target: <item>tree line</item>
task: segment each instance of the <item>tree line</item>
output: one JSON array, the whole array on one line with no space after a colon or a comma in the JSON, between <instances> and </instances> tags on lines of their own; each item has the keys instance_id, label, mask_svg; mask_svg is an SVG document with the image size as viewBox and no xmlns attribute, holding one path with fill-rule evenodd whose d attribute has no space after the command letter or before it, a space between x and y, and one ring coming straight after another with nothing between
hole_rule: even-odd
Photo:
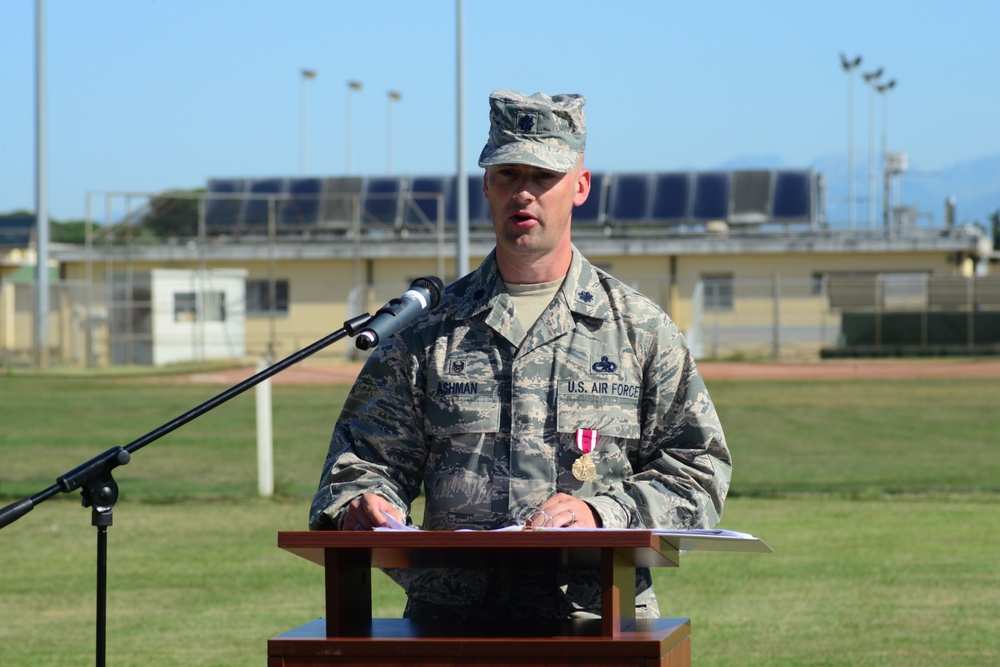
<instances>
[{"instance_id":1,"label":"tree line","mask_svg":"<svg viewBox=\"0 0 1000 667\"><path fill-rule=\"evenodd\" d=\"M165 240L173 238L191 238L197 236L198 226L198 197L202 190L171 191L151 198L146 207L138 209L134 219L105 229L103 225L95 224L93 233L100 236L101 242L141 242L145 240ZM86 220L60 220L49 218L49 238L52 243L81 244L86 243ZM34 213L26 210L0 214L0 221L6 218L34 217Z\"/></svg>"}]
</instances>

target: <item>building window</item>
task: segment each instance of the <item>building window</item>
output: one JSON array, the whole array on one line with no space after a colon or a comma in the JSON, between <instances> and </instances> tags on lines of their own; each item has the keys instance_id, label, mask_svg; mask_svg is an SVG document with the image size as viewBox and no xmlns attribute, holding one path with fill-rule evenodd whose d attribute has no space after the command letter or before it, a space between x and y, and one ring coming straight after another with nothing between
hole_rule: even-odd
<instances>
[{"instance_id":1,"label":"building window","mask_svg":"<svg viewBox=\"0 0 1000 667\"><path fill-rule=\"evenodd\" d=\"M195 322L197 318L197 305L196 294L193 292L174 293L174 321L188 323Z\"/></svg>"},{"instance_id":2,"label":"building window","mask_svg":"<svg viewBox=\"0 0 1000 667\"><path fill-rule=\"evenodd\" d=\"M205 322L226 322L226 296L225 292L206 292L202 294L203 301L202 306L202 317Z\"/></svg>"},{"instance_id":3,"label":"building window","mask_svg":"<svg viewBox=\"0 0 1000 667\"><path fill-rule=\"evenodd\" d=\"M811 295L818 296L825 294L825 287L827 278L827 274L823 273L813 273L811 280Z\"/></svg>"},{"instance_id":4,"label":"building window","mask_svg":"<svg viewBox=\"0 0 1000 667\"><path fill-rule=\"evenodd\" d=\"M702 276L703 292L703 307L705 312L731 312L733 308L733 277L731 273L722 275L708 275Z\"/></svg>"},{"instance_id":5,"label":"building window","mask_svg":"<svg viewBox=\"0 0 1000 667\"><path fill-rule=\"evenodd\" d=\"M174 296L174 322L193 323L198 321L198 294L194 292L176 292ZM226 304L224 292L205 292L201 294L202 300L201 308L202 322L224 322L226 318Z\"/></svg>"},{"instance_id":6,"label":"building window","mask_svg":"<svg viewBox=\"0 0 1000 667\"><path fill-rule=\"evenodd\" d=\"M246 284L246 312L247 316L258 315L269 315L271 311L271 297L270 280L248 280ZM281 279L274 282L274 311L279 314L287 315L289 307L289 283L287 279Z\"/></svg>"}]
</instances>

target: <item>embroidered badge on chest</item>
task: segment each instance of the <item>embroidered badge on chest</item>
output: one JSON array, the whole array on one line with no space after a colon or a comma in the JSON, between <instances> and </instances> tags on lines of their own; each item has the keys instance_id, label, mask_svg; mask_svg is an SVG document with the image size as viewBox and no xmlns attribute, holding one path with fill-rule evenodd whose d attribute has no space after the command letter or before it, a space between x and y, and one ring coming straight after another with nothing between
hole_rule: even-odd
<instances>
[{"instance_id":1,"label":"embroidered badge on chest","mask_svg":"<svg viewBox=\"0 0 1000 667\"><path fill-rule=\"evenodd\" d=\"M600 360L592 365L592 371L599 373L616 373L618 369L618 365L606 356L602 356Z\"/></svg>"}]
</instances>

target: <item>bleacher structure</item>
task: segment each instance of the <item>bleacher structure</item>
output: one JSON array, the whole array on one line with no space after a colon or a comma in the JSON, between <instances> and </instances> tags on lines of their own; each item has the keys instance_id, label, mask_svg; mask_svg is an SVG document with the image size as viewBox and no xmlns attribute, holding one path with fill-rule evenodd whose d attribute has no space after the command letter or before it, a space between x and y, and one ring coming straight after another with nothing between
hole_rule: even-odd
<instances>
[{"instance_id":1,"label":"bleacher structure","mask_svg":"<svg viewBox=\"0 0 1000 667\"><path fill-rule=\"evenodd\" d=\"M458 224L456 176L381 176L377 177L209 179L206 190L206 230L209 235L253 235L267 230L273 218L276 234L320 232L346 233L353 230L364 235L431 232L440 228L453 231ZM703 230L707 223L725 223L731 227L761 229L767 226L817 228L825 225L820 184L817 174L809 170L746 170L742 171L602 173L593 171L591 193L586 203L573 212L575 231L598 230L605 234L632 229L668 228L673 232ZM492 230L488 209L482 195L482 176L468 176L469 229L473 232Z\"/></svg>"}]
</instances>

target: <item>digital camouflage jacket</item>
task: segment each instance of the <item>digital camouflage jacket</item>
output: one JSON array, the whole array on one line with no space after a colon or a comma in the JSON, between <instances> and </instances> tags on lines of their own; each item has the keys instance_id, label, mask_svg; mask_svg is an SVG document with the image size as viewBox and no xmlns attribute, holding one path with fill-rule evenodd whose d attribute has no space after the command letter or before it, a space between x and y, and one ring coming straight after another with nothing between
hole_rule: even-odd
<instances>
[{"instance_id":1,"label":"digital camouflage jacket","mask_svg":"<svg viewBox=\"0 0 1000 667\"><path fill-rule=\"evenodd\" d=\"M680 330L657 304L588 262L575 247L569 272L557 295L528 332L515 314L492 253L478 269L448 287L438 306L374 351L357 380L337 422L310 515L311 529L337 529L350 501L366 492L381 494L408 516L410 504L424 488L423 530L494 529L512 524L523 509L538 505L559 491L587 501L606 528L659 528L712 527L719 521L731 474L731 458L715 408ZM397 579L406 587L410 600L465 609L485 608L510 595L501 589L510 577L486 570L419 570ZM576 612L599 612L600 588L595 571L558 572L549 590L527 605L550 609L540 614L564 617ZM598 432L591 456L597 475L585 482L573 476L573 464L581 455L576 435L579 428ZM648 571L638 573L637 616L658 616Z\"/></svg>"}]
</instances>

